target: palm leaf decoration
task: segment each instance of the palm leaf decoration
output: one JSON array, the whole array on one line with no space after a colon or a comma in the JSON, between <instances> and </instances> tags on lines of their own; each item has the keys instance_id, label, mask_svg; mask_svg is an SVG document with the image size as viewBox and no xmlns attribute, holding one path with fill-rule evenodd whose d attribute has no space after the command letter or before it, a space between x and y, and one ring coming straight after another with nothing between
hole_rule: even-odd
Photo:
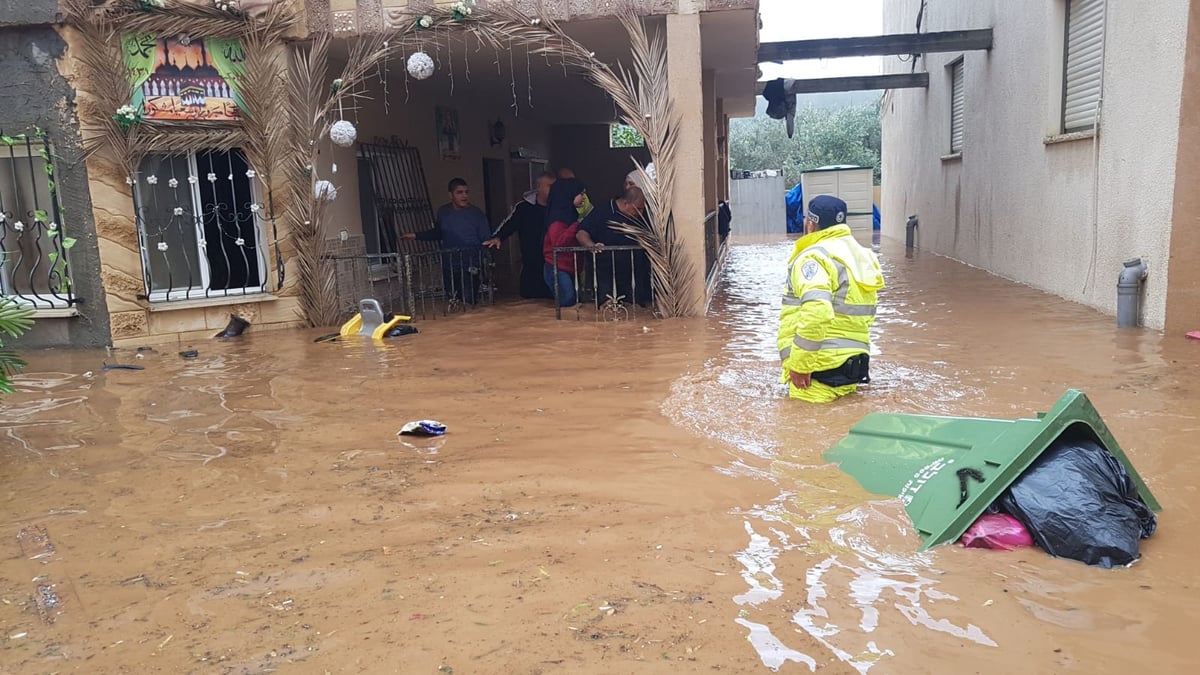
<instances>
[{"instance_id":1,"label":"palm leaf decoration","mask_svg":"<svg viewBox=\"0 0 1200 675\"><path fill-rule=\"evenodd\" d=\"M33 324L32 315L34 310L20 305L8 298L0 297L0 334L7 335L11 338L16 338L29 330ZM25 362L12 350L4 348L4 337L0 335L0 393L10 393L14 391L11 379L18 370L25 367Z\"/></svg>"}]
</instances>

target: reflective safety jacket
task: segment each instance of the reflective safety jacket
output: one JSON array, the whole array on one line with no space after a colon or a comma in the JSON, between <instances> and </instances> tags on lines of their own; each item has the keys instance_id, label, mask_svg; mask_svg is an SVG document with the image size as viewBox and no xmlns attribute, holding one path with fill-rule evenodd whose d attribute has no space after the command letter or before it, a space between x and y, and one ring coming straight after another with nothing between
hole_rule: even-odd
<instances>
[{"instance_id":1,"label":"reflective safety jacket","mask_svg":"<svg viewBox=\"0 0 1200 675\"><path fill-rule=\"evenodd\" d=\"M806 235L797 241L789 263L789 276L783 299L777 344L783 368L782 382L788 380L789 372L812 373L838 368L851 356L870 352L869 331L876 315L876 293L885 286L878 259L872 251L859 245L847 225L837 225Z\"/></svg>"}]
</instances>

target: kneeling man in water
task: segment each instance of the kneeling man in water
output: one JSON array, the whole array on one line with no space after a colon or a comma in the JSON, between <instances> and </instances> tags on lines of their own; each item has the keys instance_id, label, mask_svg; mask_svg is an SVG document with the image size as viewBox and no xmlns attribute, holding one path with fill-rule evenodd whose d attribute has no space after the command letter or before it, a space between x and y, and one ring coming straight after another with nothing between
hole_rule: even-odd
<instances>
[{"instance_id":1,"label":"kneeling man in water","mask_svg":"<svg viewBox=\"0 0 1200 675\"><path fill-rule=\"evenodd\" d=\"M788 280L783 299L777 344L782 362L781 383L787 383L790 397L814 403L826 403L856 391L858 384L869 383L869 329L876 317L876 293L885 286L878 259L872 251L858 244L846 222L847 204L842 200L829 195L818 195L810 201L805 222L805 235L797 241L789 261Z\"/></svg>"}]
</instances>

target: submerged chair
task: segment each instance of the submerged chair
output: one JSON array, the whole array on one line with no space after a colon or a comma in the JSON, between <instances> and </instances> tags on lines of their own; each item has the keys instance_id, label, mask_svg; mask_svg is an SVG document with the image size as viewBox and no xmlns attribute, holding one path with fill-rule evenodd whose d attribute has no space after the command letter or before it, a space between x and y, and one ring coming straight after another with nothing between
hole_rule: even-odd
<instances>
[{"instance_id":1,"label":"submerged chair","mask_svg":"<svg viewBox=\"0 0 1200 675\"><path fill-rule=\"evenodd\" d=\"M412 317L401 315L390 315L383 312L378 301L374 299L369 298L360 300L359 305L360 312L342 326L339 335L343 337L357 335L380 340L384 339L390 331L402 322L410 321Z\"/></svg>"}]
</instances>

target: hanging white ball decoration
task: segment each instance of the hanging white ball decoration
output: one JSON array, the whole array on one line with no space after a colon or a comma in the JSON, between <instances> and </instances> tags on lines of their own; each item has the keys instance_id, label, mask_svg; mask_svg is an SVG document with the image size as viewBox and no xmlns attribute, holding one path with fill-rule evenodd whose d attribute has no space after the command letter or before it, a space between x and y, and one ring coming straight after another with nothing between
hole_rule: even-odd
<instances>
[{"instance_id":1,"label":"hanging white ball decoration","mask_svg":"<svg viewBox=\"0 0 1200 675\"><path fill-rule=\"evenodd\" d=\"M318 180L314 186L314 197L317 199L331 202L335 200L337 196L337 189L329 180Z\"/></svg>"},{"instance_id":2,"label":"hanging white ball decoration","mask_svg":"<svg viewBox=\"0 0 1200 675\"><path fill-rule=\"evenodd\" d=\"M434 72L435 66L433 59L426 53L422 51L418 51L411 55L407 62L407 70L410 75L418 80L424 80L430 78Z\"/></svg>"},{"instance_id":3,"label":"hanging white ball decoration","mask_svg":"<svg viewBox=\"0 0 1200 675\"><path fill-rule=\"evenodd\" d=\"M350 147L355 142L357 135L357 131L353 124L346 120L338 120L331 125L329 133L330 140L335 144L341 147Z\"/></svg>"}]
</instances>

